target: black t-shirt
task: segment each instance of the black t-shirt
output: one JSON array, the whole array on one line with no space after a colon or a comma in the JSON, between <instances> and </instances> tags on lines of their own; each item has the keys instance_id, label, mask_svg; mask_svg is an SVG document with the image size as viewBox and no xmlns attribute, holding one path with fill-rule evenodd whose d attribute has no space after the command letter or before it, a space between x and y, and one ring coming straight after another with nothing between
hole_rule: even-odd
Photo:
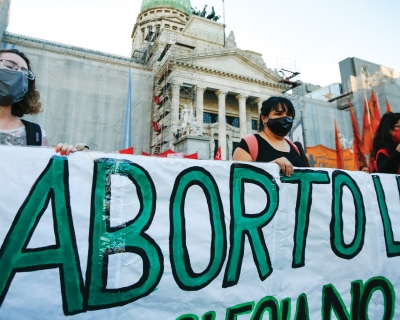
<instances>
[{"instance_id":1,"label":"black t-shirt","mask_svg":"<svg viewBox=\"0 0 400 320\"><path fill-rule=\"evenodd\" d=\"M389 157L382 153L379 154L377 160L377 165L379 174L380 173L391 173L395 174L398 173L399 168L400 164L400 152L394 149L393 153Z\"/></svg>"},{"instance_id":2,"label":"black t-shirt","mask_svg":"<svg viewBox=\"0 0 400 320\"><path fill-rule=\"evenodd\" d=\"M300 157L296 150L289 144L290 148L290 152L285 152L279 151L275 149L264 139L258 134L255 134L258 144L258 154L256 162L270 162L281 157L285 157L291 162L294 167L308 167ZM242 148L244 150L250 154L249 148L245 140L243 138L240 142L238 147Z\"/></svg>"}]
</instances>

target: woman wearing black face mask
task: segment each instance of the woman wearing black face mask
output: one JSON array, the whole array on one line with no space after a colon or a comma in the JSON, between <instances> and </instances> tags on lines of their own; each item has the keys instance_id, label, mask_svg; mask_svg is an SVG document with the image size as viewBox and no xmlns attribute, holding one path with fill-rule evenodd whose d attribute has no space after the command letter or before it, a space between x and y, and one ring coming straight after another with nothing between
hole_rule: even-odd
<instances>
[{"instance_id":1,"label":"woman wearing black face mask","mask_svg":"<svg viewBox=\"0 0 400 320\"><path fill-rule=\"evenodd\" d=\"M240 161L269 162L273 162L278 164L285 175L290 176L293 172L295 167L308 167L301 158L297 149L292 143L284 138L289 132L292 127L295 111L293 105L288 99L281 97L272 97L263 102L260 114L259 133L254 135L250 135L243 138L240 142L233 155L233 160Z\"/></svg>"},{"instance_id":2,"label":"woman wearing black face mask","mask_svg":"<svg viewBox=\"0 0 400 320\"><path fill-rule=\"evenodd\" d=\"M383 115L373 141L373 150L371 155L375 160L375 171L382 173L387 173L400 174L400 113L392 113L390 112Z\"/></svg>"},{"instance_id":3,"label":"woman wearing black face mask","mask_svg":"<svg viewBox=\"0 0 400 320\"><path fill-rule=\"evenodd\" d=\"M29 145L48 146L49 143L44 131L36 124L19 119L26 114L35 114L39 113L41 109L40 96L35 87L35 74L31 71L30 62L26 55L16 49L10 50L0 50L0 144L9 145ZM56 151L66 155L77 150L72 145L59 143L56 147Z\"/></svg>"}]
</instances>

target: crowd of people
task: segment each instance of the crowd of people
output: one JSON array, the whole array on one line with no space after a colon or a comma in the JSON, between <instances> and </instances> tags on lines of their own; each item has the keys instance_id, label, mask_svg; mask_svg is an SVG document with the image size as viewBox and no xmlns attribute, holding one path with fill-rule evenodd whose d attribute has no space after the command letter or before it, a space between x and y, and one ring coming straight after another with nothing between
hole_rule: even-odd
<instances>
[{"instance_id":1,"label":"crowd of people","mask_svg":"<svg viewBox=\"0 0 400 320\"><path fill-rule=\"evenodd\" d=\"M38 124L21 119L25 114L34 115L41 111L40 95L35 86L35 75L31 69L30 61L25 54L15 48L10 50L0 50L0 144L7 145L34 146L49 146L49 142L45 132ZM290 100L282 97L271 97L262 103L259 119L259 132L243 137L233 155L233 161L271 162L278 164L284 174L289 177L294 171L294 167L310 167L309 162L302 146L298 143L294 144L285 137L291 130L295 116L295 110ZM384 173L395 173L400 174L400 113L393 113L389 112L382 117L379 127L373 141L373 150L371 155L375 160L375 172ZM58 143L54 150L62 155L67 155L77 150L74 146L67 143ZM369 173L369 168L365 166L359 170Z\"/></svg>"}]
</instances>

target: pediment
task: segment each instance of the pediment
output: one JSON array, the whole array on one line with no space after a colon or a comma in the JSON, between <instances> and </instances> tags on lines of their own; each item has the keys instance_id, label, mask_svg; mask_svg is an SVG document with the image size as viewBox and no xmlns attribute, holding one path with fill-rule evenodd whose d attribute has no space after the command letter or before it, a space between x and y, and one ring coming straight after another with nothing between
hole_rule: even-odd
<instances>
[{"instance_id":1,"label":"pediment","mask_svg":"<svg viewBox=\"0 0 400 320\"><path fill-rule=\"evenodd\" d=\"M248 77L274 83L279 83L280 78L277 77L277 75L265 69L261 66L256 64L247 58L235 52L232 53L198 56L194 62L196 66L234 74L239 75L244 77Z\"/></svg>"}]
</instances>

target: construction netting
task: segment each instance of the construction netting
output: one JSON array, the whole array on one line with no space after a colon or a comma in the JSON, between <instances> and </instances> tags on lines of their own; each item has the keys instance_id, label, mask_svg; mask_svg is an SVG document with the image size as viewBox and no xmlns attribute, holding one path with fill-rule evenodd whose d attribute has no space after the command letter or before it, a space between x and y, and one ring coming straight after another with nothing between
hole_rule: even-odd
<instances>
[{"instance_id":1,"label":"construction netting","mask_svg":"<svg viewBox=\"0 0 400 320\"><path fill-rule=\"evenodd\" d=\"M328 148L322 145L318 145L313 147L308 147L306 148L310 164L312 167L331 168L338 168L336 154L336 150ZM352 148L348 148L343 150L343 164L345 170L357 170L355 161L354 156L354 152Z\"/></svg>"},{"instance_id":2,"label":"construction netting","mask_svg":"<svg viewBox=\"0 0 400 320\"><path fill-rule=\"evenodd\" d=\"M33 72L37 75L36 82L37 89L40 93L43 111L39 114L34 116L27 116L23 118L40 124L45 131L51 144L66 142L74 144L78 142L85 142L91 149L106 151L116 151L121 149L124 136L124 121L128 109L132 114L130 128L125 128L125 132L134 137L132 143L139 154L141 150L149 151L149 128L152 88L152 73L147 71L127 57L116 56L84 49L6 33L3 39L3 48L16 48L24 52L31 61ZM130 108L126 108L126 103L130 95Z\"/></svg>"}]
</instances>

